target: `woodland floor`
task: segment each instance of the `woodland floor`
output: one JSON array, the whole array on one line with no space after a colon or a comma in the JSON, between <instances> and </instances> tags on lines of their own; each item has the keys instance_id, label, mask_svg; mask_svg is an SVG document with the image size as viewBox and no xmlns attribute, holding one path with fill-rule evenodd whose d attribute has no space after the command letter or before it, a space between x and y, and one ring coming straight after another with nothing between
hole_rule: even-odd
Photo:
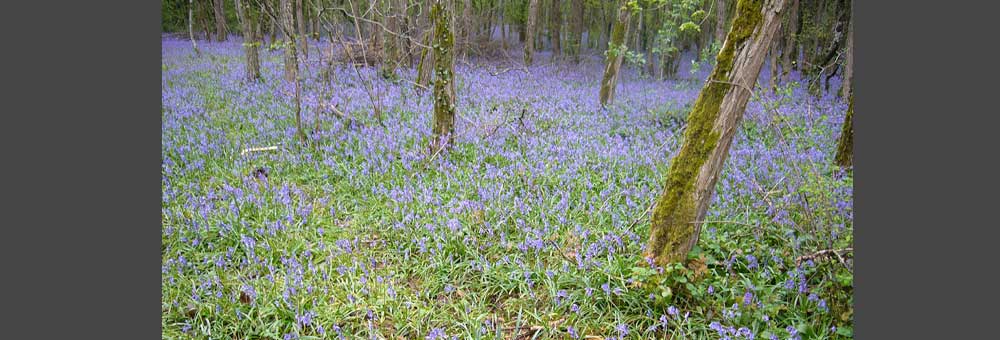
<instances>
[{"instance_id":1,"label":"woodland floor","mask_svg":"<svg viewBox=\"0 0 1000 340\"><path fill-rule=\"evenodd\" d=\"M413 88L414 70L399 69L400 80L385 80L373 69L335 68L330 86L322 85L315 43L304 68L302 119L310 134L308 146L297 143L292 88L281 84L281 51L262 51L263 82L248 85L244 80L241 42L199 43L200 55L195 54L188 40L162 39L162 338L285 339L343 338L412 339L610 338L730 339L851 338L853 322L853 261L849 255L795 260L825 249L853 247L853 178L831 162L847 106L843 98L809 96L796 81L783 84L777 93L756 89L733 145L691 268L672 270L670 284L649 284L654 271L640 255L650 230L645 213L662 189L668 162L681 143L685 110L700 90L700 80L657 81L625 68L613 106L599 110L597 99L601 60L551 63L549 55L540 52L528 73L515 70L491 75L510 66L503 62L457 62L457 143L451 151L433 157L426 152L431 126L431 94ZM317 108L332 103L355 119L350 127L342 119ZM247 148L276 146L275 150L240 152ZM382 108L381 123L373 111L373 100ZM710 65L700 73L685 78L704 80Z\"/></svg>"}]
</instances>

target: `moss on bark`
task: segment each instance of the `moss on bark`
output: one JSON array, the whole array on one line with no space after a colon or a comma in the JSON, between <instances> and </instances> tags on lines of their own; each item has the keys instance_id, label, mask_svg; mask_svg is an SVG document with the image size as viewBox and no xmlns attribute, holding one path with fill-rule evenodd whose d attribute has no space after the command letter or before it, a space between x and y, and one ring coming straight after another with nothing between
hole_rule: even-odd
<instances>
[{"instance_id":1,"label":"moss on bark","mask_svg":"<svg viewBox=\"0 0 1000 340\"><path fill-rule=\"evenodd\" d=\"M838 144L838 150L835 159L836 164L843 168L847 168L853 165L853 108L854 102L852 94L849 99L849 104L842 131Z\"/></svg>"},{"instance_id":2,"label":"moss on bark","mask_svg":"<svg viewBox=\"0 0 1000 340\"><path fill-rule=\"evenodd\" d=\"M618 19L613 25L612 29L611 38L606 55L606 65L600 88L599 95L600 105L603 107L613 102L619 70L627 48L625 44L630 16L630 10L623 0L622 4L619 8Z\"/></svg>"},{"instance_id":3,"label":"moss on bark","mask_svg":"<svg viewBox=\"0 0 1000 340\"><path fill-rule=\"evenodd\" d=\"M453 54L454 41L449 10L445 8L441 1L436 1L431 12L431 17L435 19L434 30L435 41L433 46L435 71L434 88L434 121L432 147L432 152L437 152L441 149L449 146L453 143L454 135L455 88L453 80L454 66Z\"/></svg>"},{"instance_id":4,"label":"moss on bark","mask_svg":"<svg viewBox=\"0 0 1000 340\"><path fill-rule=\"evenodd\" d=\"M665 187L655 206L651 220L651 234L646 256L654 258L661 265L685 261L688 253L697 241L699 206L695 196L696 184L699 174L711 154L719 143L720 133L714 126L719 116L723 100L734 85L731 76L736 55L747 46L746 42L757 32L762 24L764 0L739 0L732 27L718 56L716 65L694 104L684 134L684 144L669 166ZM702 200L709 200L711 196L696 198Z\"/></svg>"}]
</instances>

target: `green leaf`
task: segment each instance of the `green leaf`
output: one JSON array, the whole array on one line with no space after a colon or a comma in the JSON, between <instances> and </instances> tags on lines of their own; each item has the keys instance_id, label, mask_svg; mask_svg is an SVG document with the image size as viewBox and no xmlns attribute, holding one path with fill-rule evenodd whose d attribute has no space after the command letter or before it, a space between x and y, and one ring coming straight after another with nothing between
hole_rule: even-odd
<instances>
[{"instance_id":1,"label":"green leaf","mask_svg":"<svg viewBox=\"0 0 1000 340\"><path fill-rule=\"evenodd\" d=\"M849 337L853 337L853 328L850 326L843 326L841 327L837 327L836 332L834 333L844 336Z\"/></svg>"}]
</instances>

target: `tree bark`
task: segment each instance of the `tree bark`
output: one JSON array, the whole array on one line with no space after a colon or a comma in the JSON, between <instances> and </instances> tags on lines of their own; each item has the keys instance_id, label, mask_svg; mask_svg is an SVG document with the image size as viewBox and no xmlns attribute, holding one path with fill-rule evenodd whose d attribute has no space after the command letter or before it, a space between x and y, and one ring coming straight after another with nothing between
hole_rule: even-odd
<instances>
[{"instance_id":1,"label":"tree bark","mask_svg":"<svg viewBox=\"0 0 1000 340\"><path fill-rule=\"evenodd\" d=\"M295 72L297 69L297 58L296 43L294 37L290 34L295 31L293 9L291 0L280 0L279 6L279 20L281 21L279 30L283 39L283 44L284 80L291 82L295 80Z\"/></svg>"},{"instance_id":2,"label":"tree bark","mask_svg":"<svg viewBox=\"0 0 1000 340\"><path fill-rule=\"evenodd\" d=\"M454 38L452 28L450 10L443 4L443 0L436 0L432 9L431 16L434 21L434 34L435 40L434 47L435 61L434 66L435 70L434 89L434 122L431 149L432 154L450 147L454 140L455 101L456 93L453 80L454 70Z\"/></svg>"},{"instance_id":3,"label":"tree bark","mask_svg":"<svg viewBox=\"0 0 1000 340\"><path fill-rule=\"evenodd\" d=\"M736 9L731 29L717 58L717 63L694 104L685 129L683 146L671 162L668 170L665 188L655 205L651 220L651 236L644 254L660 266L686 261L688 254L698 240L705 215L729 149L769 48L778 28L786 0L739 0Z\"/></svg>"},{"instance_id":4,"label":"tree bark","mask_svg":"<svg viewBox=\"0 0 1000 340\"><path fill-rule=\"evenodd\" d=\"M296 14L296 20L298 32L297 33L298 37L297 37L300 44L299 48L302 52L303 56L308 60L308 37L306 33L306 23L307 19L303 14L303 0L296 0L295 6Z\"/></svg>"},{"instance_id":5,"label":"tree bark","mask_svg":"<svg viewBox=\"0 0 1000 340\"><path fill-rule=\"evenodd\" d=\"M783 72L782 77L785 82L790 81L790 71L797 68L798 52L797 43L800 27L799 0L789 0L791 1L787 16L786 16L788 24L785 30L785 41L783 51Z\"/></svg>"},{"instance_id":6,"label":"tree bark","mask_svg":"<svg viewBox=\"0 0 1000 340\"><path fill-rule=\"evenodd\" d=\"M716 12L716 19L715 36L715 40L721 43L725 38L726 30L725 32L726 9L727 4L725 0L715 0Z\"/></svg>"},{"instance_id":7,"label":"tree bark","mask_svg":"<svg viewBox=\"0 0 1000 340\"><path fill-rule=\"evenodd\" d=\"M462 42L460 49L463 57L466 57L470 48L472 48L473 34L472 30L474 21L472 9L472 0L464 0L463 5L463 21L462 19L463 26L461 34Z\"/></svg>"},{"instance_id":8,"label":"tree bark","mask_svg":"<svg viewBox=\"0 0 1000 340\"><path fill-rule=\"evenodd\" d=\"M604 107L613 102L620 67L624 58L625 51L627 50L626 42L631 12L627 6L627 1L623 0L619 2L618 16L612 30L610 43L607 51L606 64L599 94L600 105Z\"/></svg>"},{"instance_id":9,"label":"tree bark","mask_svg":"<svg viewBox=\"0 0 1000 340\"><path fill-rule=\"evenodd\" d=\"M223 41L227 40L227 26L226 19L223 6L223 0L214 0L214 11L216 26L216 31L217 41Z\"/></svg>"},{"instance_id":10,"label":"tree bark","mask_svg":"<svg viewBox=\"0 0 1000 340\"><path fill-rule=\"evenodd\" d=\"M583 44L584 18L585 10L583 0L572 0L570 12L571 33L568 38L569 50L575 63L579 63Z\"/></svg>"},{"instance_id":11,"label":"tree bark","mask_svg":"<svg viewBox=\"0 0 1000 340\"><path fill-rule=\"evenodd\" d=\"M525 32L526 36L524 40L524 61L527 66L531 66L533 61L534 46L536 34L536 25L539 0L529 0L528 13Z\"/></svg>"},{"instance_id":12,"label":"tree bark","mask_svg":"<svg viewBox=\"0 0 1000 340\"><path fill-rule=\"evenodd\" d=\"M849 98L849 104L847 114L845 118L841 135L838 142L837 153L835 157L835 163L842 168L850 168L853 164L853 116L854 106L853 94L851 94Z\"/></svg>"},{"instance_id":13,"label":"tree bark","mask_svg":"<svg viewBox=\"0 0 1000 340\"><path fill-rule=\"evenodd\" d=\"M194 5L193 0L189 0L189 4L188 9L189 9L188 22L189 33L193 48L196 53L200 55L200 52L197 46L196 40L194 36L193 29L193 13Z\"/></svg>"},{"instance_id":14,"label":"tree bark","mask_svg":"<svg viewBox=\"0 0 1000 340\"><path fill-rule=\"evenodd\" d=\"M552 48L553 50L552 59L554 60L560 57L562 52L561 47L561 28L562 24L561 7L561 1L555 0L551 0L550 20L550 27Z\"/></svg>"},{"instance_id":15,"label":"tree bark","mask_svg":"<svg viewBox=\"0 0 1000 340\"><path fill-rule=\"evenodd\" d=\"M843 74L843 78L841 92L842 97L846 98L850 98L853 91L852 87L853 75L853 51L854 53L853 30L854 23L853 14L853 2L852 0L851 11L847 33L846 52L846 61Z\"/></svg>"},{"instance_id":16,"label":"tree bark","mask_svg":"<svg viewBox=\"0 0 1000 340\"><path fill-rule=\"evenodd\" d=\"M255 6L252 4L244 4L242 0L236 0L236 5L238 13L238 17L241 22L244 39L243 47L245 52L246 62L245 72L247 81L254 82L260 80L259 48L261 44L260 39L260 25L258 12L254 10Z\"/></svg>"}]
</instances>

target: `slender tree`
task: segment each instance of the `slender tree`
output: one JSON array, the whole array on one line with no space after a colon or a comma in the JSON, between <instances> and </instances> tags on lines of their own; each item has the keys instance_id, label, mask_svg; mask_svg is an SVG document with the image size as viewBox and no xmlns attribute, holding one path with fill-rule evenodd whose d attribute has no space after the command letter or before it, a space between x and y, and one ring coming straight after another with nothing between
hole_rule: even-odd
<instances>
[{"instance_id":1,"label":"slender tree","mask_svg":"<svg viewBox=\"0 0 1000 340\"><path fill-rule=\"evenodd\" d=\"M472 33L474 24L473 5L471 0L464 0L463 2L462 21L463 25L461 33L461 42L460 49L464 59L467 55L469 50L472 46L474 34Z\"/></svg>"},{"instance_id":2,"label":"slender tree","mask_svg":"<svg viewBox=\"0 0 1000 340\"><path fill-rule=\"evenodd\" d=\"M670 163L665 188L655 205L651 220L651 234L645 255L661 265L686 261L689 252L697 242L706 211L735 133L772 41L776 34L786 0L739 0L736 7L734 20L723 46L716 59L717 63L695 102L689 115L682 147Z\"/></svg>"},{"instance_id":3,"label":"slender tree","mask_svg":"<svg viewBox=\"0 0 1000 340\"><path fill-rule=\"evenodd\" d=\"M561 47L561 28L562 24L561 7L561 1L555 0L551 0L550 17L550 27L552 47L553 50L552 59L556 59L559 58L562 52Z\"/></svg>"},{"instance_id":4,"label":"slender tree","mask_svg":"<svg viewBox=\"0 0 1000 340\"><path fill-rule=\"evenodd\" d=\"M307 20L303 13L303 0L296 0L295 4L297 29L298 31L297 33L300 46L298 47L302 52L303 56L308 59L308 37L306 33L306 28L305 24Z\"/></svg>"},{"instance_id":5,"label":"slender tree","mask_svg":"<svg viewBox=\"0 0 1000 340\"><path fill-rule=\"evenodd\" d=\"M295 81L295 75L297 68L297 55L295 39L293 33L295 30L293 10L291 0L280 0L279 7L279 18L281 26L279 29L283 39L283 43L284 79L290 82Z\"/></svg>"},{"instance_id":6,"label":"slender tree","mask_svg":"<svg viewBox=\"0 0 1000 340\"><path fill-rule=\"evenodd\" d=\"M194 50L196 54L200 55L200 51L198 48L196 40L194 36L193 29L193 15L194 5L193 0L189 0L188 13L188 26L190 38Z\"/></svg>"},{"instance_id":7,"label":"slender tree","mask_svg":"<svg viewBox=\"0 0 1000 340\"><path fill-rule=\"evenodd\" d=\"M611 37L608 48L606 52L606 64L599 94L600 105L603 107L613 102L620 67L623 61L627 48L626 44L629 22L631 15L633 6L637 5L635 1L621 0L619 6L617 19L612 30Z\"/></svg>"},{"instance_id":8,"label":"slender tree","mask_svg":"<svg viewBox=\"0 0 1000 340\"><path fill-rule=\"evenodd\" d=\"M227 40L227 25L224 10L223 4L223 0L214 0L214 7L213 5L216 28L216 36L218 41L223 41Z\"/></svg>"},{"instance_id":9,"label":"slender tree","mask_svg":"<svg viewBox=\"0 0 1000 340\"><path fill-rule=\"evenodd\" d=\"M455 102L456 96L455 86L453 81L454 69L454 40L450 8L444 5L444 0L435 0L431 13L434 23L434 43L433 47L435 76L434 83L434 117L433 134L431 148L432 153L441 152L441 150L450 147L454 139Z\"/></svg>"},{"instance_id":10,"label":"slender tree","mask_svg":"<svg viewBox=\"0 0 1000 340\"><path fill-rule=\"evenodd\" d=\"M259 48L261 44L260 38L260 16L254 5L247 3L243 3L247 0L235 0L239 20L242 27L244 39L243 46L245 51L246 63L246 80L253 82L258 81L261 77L260 73Z\"/></svg>"},{"instance_id":11,"label":"slender tree","mask_svg":"<svg viewBox=\"0 0 1000 340\"><path fill-rule=\"evenodd\" d=\"M533 61L534 45L536 34L536 20L537 22L539 0L529 0L528 14L525 31L526 36L524 40L524 61L527 66L531 66Z\"/></svg>"}]
</instances>

